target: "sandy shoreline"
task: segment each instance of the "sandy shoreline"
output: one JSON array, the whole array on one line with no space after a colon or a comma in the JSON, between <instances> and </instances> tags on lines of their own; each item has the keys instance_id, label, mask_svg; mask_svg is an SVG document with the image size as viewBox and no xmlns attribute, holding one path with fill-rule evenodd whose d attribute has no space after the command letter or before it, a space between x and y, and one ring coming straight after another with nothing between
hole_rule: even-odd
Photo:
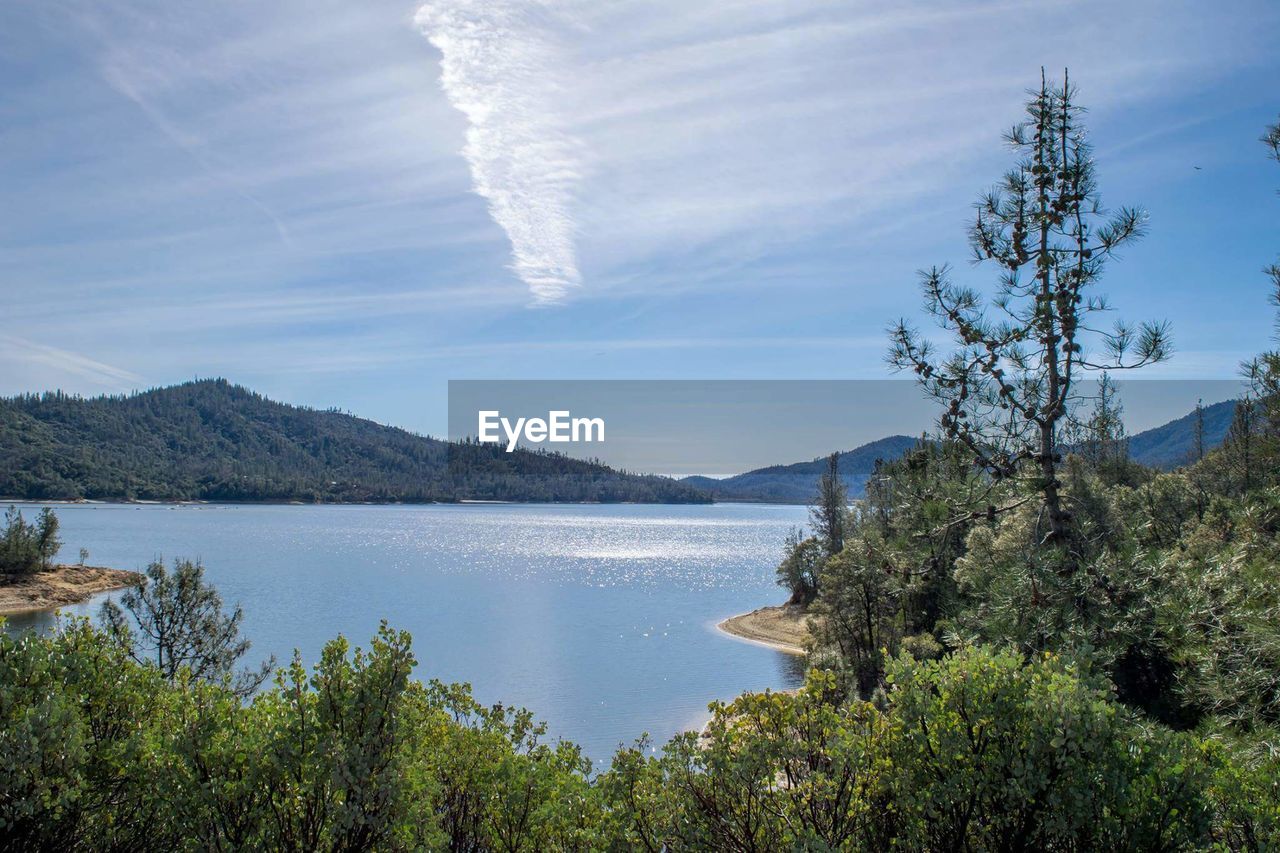
<instances>
[{"instance_id":1,"label":"sandy shoreline","mask_svg":"<svg viewBox=\"0 0 1280 853\"><path fill-rule=\"evenodd\" d=\"M806 655L806 645L810 636L808 625L810 617L803 608L791 604L761 608L723 620L716 626L719 630L738 639L766 646L789 654Z\"/></svg>"},{"instance_id":2,"label":"sandy shoreline","mask_svg":"<svg viewBox=\"0 0 1280 853\"><path fill-rule=\"evenodd\" d=\"M143 577L137 572L101 567L60 565L50 570L24 575L0 574L0 616L54 609L64 605L79 603L98 593L133 586Z\"/></svg>"}]
</instances>

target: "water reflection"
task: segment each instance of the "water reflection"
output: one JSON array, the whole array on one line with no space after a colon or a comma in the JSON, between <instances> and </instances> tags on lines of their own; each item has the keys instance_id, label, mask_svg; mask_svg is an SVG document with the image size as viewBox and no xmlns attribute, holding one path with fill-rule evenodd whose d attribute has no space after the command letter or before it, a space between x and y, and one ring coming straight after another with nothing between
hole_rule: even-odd
<instances>
[{"instance_id":1,"label":"water reflection","mask_svg":"<svg viewBox=\"0 0 1280 853\"><path fill-rule=\"evenodd\" d=\"M790 686L797 686L803 683L807 667L807 660L805 656L789 654L776 651L779 681Z\"/></svg>"},{"instance_id":2,"label":"water reflection","mask_svg":"<svg viewBox=\"0 0 1280 853\"><path fill-rule=\"evenodd\" d=\"M5 615L4 631L14 636L34 630L41 633L55 629L58 623L58 611L35 611L24 613Z\"/></svg>"}]
</instances>

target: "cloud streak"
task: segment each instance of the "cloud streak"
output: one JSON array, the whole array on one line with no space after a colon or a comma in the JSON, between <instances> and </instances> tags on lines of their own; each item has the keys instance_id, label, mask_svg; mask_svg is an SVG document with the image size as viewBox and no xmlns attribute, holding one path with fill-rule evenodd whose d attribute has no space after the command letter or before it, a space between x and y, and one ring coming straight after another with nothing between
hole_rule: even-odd
<instances>
[{"instance_id":1,"label":"cloud streak","mask_svg":"<svg viewBox=\"0 0 1280 853\"><path fill-rule=\"evenodd\" d=\"M117 390L135 387L143 381L142 377L134 373L85 356L79 353L34 342L17 336L0 333L0 357L52 369L59 376L74 376L88 381L99 387Z\"/></svg>"},{"instance_id":2,"label":"cloud streak","mask_svg":"<svg viewBox=\"0 0 1280 853\"><path fill-rule=\"evenodd\" d=\"M467 118L466 142L462 152L469 165L476 193L487 200L492 218L506 232L512 246L512 270L526 283L538 303L559 303L582 282L575 249L574 196L583 174L580 143L565 129L555 106L557 91L554 70L557 65L556 8L551 2L525 8L502 0L434 0L420 8L414 22L442 56L440 83L449 102Z\"/></svg>"},{"instance_id":3,"label":"cloud streak","mask_svg":"<svg viewBox=\"0 0 1280 853\"><path fill-rule=\"evenodd\" d=\"M86 394L223 373L285 398L345 407L428 429L433 389L458 376L775 377L877 373L884 320L918 310L913 269L962 254L973 194L1008 165L998 140L1040 67L1069 67L1082 88L1111 200L1151 204L1154 231L1115 272L1120 307L1220 281L1232 297L1212 304L1170 297L1168 312L1186 346L1166 371L1180 375L1230 375L1248 341L1266 341L1271 318L1261 310L1242 318L1236 304L1251 304L1273 221L1272 176L1253 139L1270 120L1280 6L1272 0L1235 0L1234 14L1213 16L1155 0L1129 0L1121 16L1102 0L919 0L843 4L822 0L439 0L279 0L275 3L174 4L165 0L18 0L4 6L0 77L21 82L6 92L0 162L0 288L6 298L0 353L0 394L53 387ZM1228 260L1193 249L1225 241L1241 248ZM1205 203L1234 211L1205 222ZM552 311L527 311L530 301L560 304Z\"/></svg>"}]
</instances>

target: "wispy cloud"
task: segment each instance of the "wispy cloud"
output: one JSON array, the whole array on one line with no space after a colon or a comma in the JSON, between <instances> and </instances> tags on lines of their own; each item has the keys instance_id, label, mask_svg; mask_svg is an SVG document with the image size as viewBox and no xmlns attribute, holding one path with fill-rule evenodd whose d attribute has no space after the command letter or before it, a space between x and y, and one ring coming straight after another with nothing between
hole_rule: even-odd
<instances>
[{"instance_id":1,"label":"wispy cloud","mask_svg":"<svg viewBox=\"0 0 1280 853\"><path fill-rule=\"evenodd\" d=\"M514 272L528 285L537 302L559 302L581 282L575 250L574 195L583 173L579 144L565 129L556 109L556 4L547 2L526 7L501 0L436 0L421 7L415 21L429 41L441 52L441 86L452 105L466 116L469 124L463 153L471 168L475 191L487 200L491 214L511 240Z\"/></svg>"},{"instance_id":2,"label":"wispy cloud","mask_svg":"<svg viewBox=\"0 0 1280 853\"><path fill-rule=\"evenodd\" d=\"M16 336L0 333L0 356L8 361L24 362L28 364L52 369L57 374L85 380L99 387L111 390L124 390L137 387L144 379L135 373L96 360L75 352L35 342Z\"/></svg>"},{"instance_id":3,"label":"wispy cloud","mask_svg":"<svg viewBox=\"0 0 1280 853\"><path fill-rule=\"evenodd\" d=\"M158 107L140 93L139 89L130 78L126 65L111 60L103 66L103 75L106 82L136 105L153 125L177 146L187 153L216 180L225 181L230 190L261 212L272 224L282 242L288 246L293 246L288 228L278 215L255 195L242 187L242 182L227 165L218 163L213 155L208 152L207 147L199 138L178 128Z\"/></svg>"},{"instance_id":4,"label":"wispy cloud","mask_svg":"<svg viewBox=\"0 0 1280 853\"><path fill-rule=\"evenodd\" d=\"M1280 7L1272 0L1234 0L1220 16L1159 0L1126 0L1124 16L1104 0L908 0L854 3L805 0L339 0L176 4L168 0L8 0L0 14L0 78L17 82L5 92L0 168L0 290L6 298L3 328L26 341L0 340L0 393L56 387L87 393L130 386L141 371L149 384L218 373L325 406L337 402L412 426L430 409L429 389L461 375L778 376L879 371L883 323L918 308L913 269L962 255L972 196L1008 164L998 133L1021 112L1022 91L1042 66L1071 68L1088 106L1109 202L1151 205L1154 231L1116 270L1115 301L1127 313L1142 299L1161 297L1185 347L1167 370L1228 375L1249 341L1266 342L1271 316L1236 307L1257 297L1257 268L1270 259L1275 179L1253 138L1272 119ZM1209 303L1190 297L1204 280L1221 282L1232 298ZM1195 247L1229 244L1239 248L1226 259ZM529 312L530 291L557 310Z\"/></svg>"}]
</instances>

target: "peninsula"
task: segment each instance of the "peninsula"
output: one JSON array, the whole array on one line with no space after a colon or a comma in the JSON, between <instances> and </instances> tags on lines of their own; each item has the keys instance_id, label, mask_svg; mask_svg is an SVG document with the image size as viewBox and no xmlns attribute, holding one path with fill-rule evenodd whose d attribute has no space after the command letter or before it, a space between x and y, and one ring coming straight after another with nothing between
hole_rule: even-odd
<instances>
[{"instance_id":1,"label":"peninsula","mask_svg":"<svg viewBox=\"0 0 1280 853\"><path fill-rule=\"evenodd\" d=\"M110 568L75 565L57 565L47 570L25 573L0 573L0 616L52 609L60 606L82 602L97 593L133 586L143 579L138 572Z\"/></svg>"}]
</instances>

